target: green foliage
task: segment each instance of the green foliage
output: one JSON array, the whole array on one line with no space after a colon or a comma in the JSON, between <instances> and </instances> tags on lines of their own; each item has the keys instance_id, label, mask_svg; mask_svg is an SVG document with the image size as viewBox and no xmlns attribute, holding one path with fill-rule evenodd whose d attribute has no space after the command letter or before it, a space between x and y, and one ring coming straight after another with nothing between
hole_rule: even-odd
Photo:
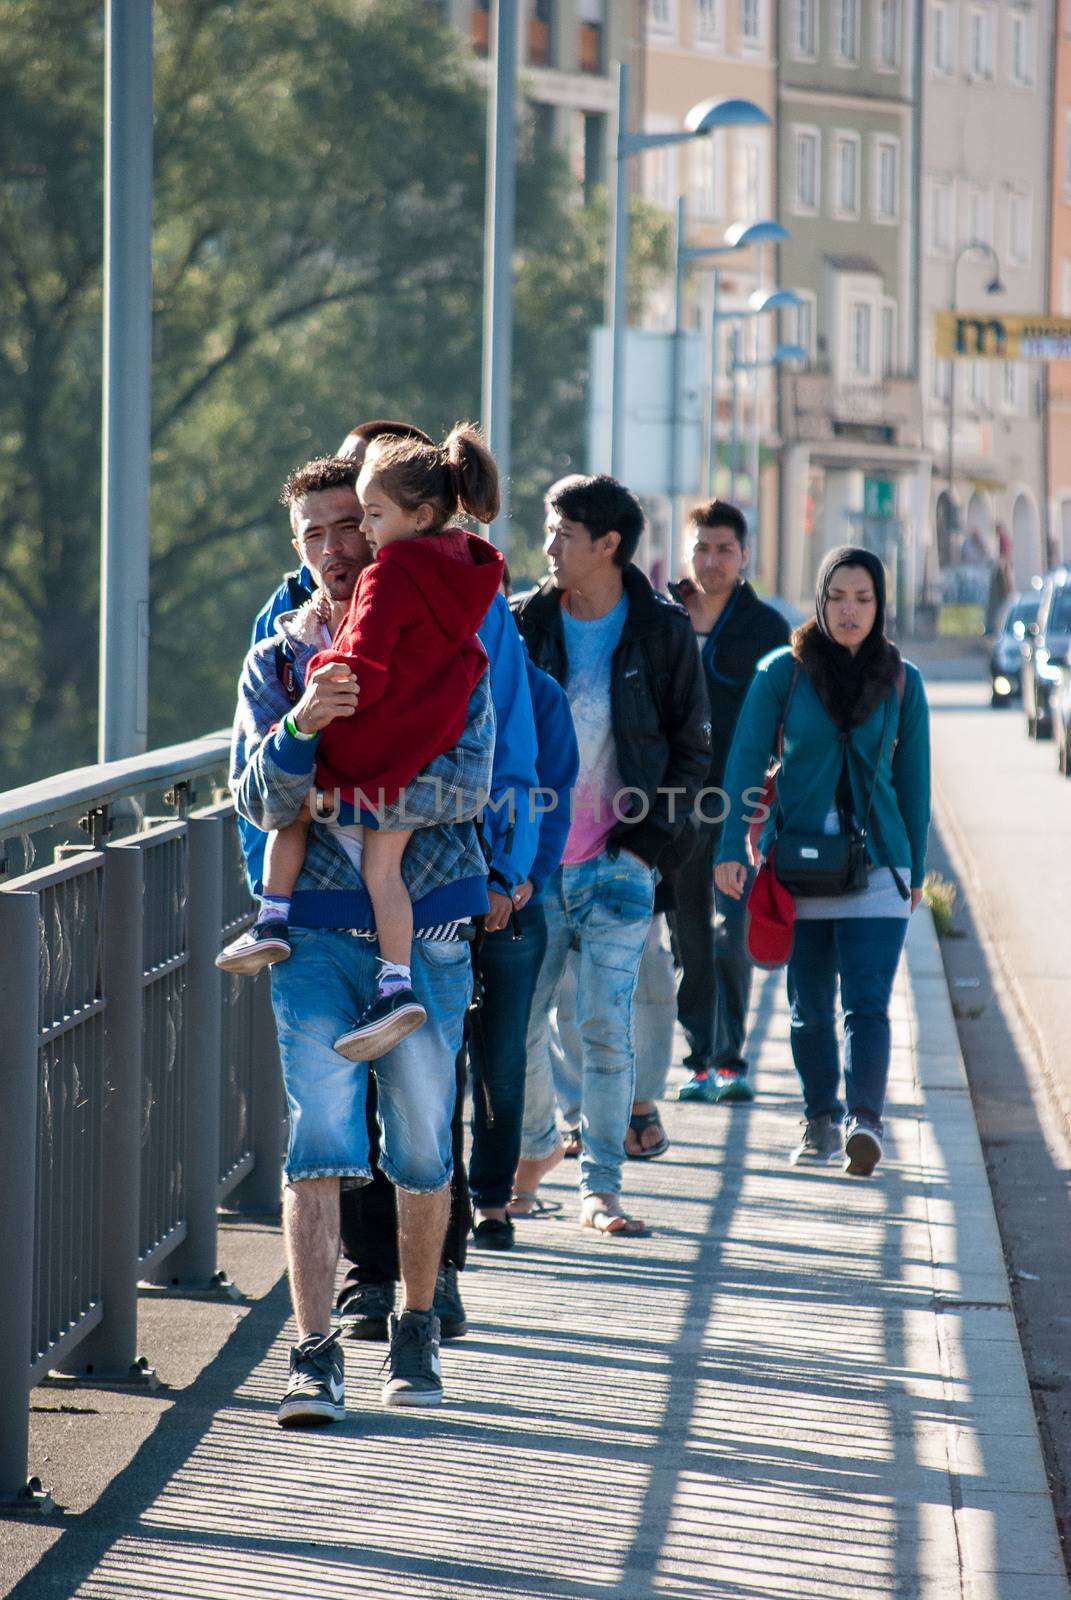
<instances>
[{"instance_id":1,"label":"green foliage","mask_svg":"<svg viewBox=\"0 0 1071 1600\"><path fill-rule=\"evenodd\" d=\"M292 558L277 488L294 463L334 448L353 421L376 414L408 415L433 433L479 411L485 108L465 44L424 0L323 0L306 7L265 0L155 0L154 289L150 743L186 738L228 721L251 617ZM24 781L92 759L95 744L99 515L103 28L98 0L0 0L0 472L0 520L0 784ZM537 574L542 490L553 477L582 465L588 333L601 316L605 273L606 199L581 207L562 163L524 138L519 162L514 467L519 572ZM669 227L641 211L634 233L634 291L665 269Z\"/></svg>"}]
</instances>

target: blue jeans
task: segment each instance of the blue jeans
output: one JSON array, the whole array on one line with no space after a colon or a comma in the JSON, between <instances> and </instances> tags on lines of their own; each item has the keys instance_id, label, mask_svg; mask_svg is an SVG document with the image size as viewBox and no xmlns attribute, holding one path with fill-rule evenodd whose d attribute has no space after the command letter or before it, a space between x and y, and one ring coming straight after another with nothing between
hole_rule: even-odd
<instances>
[{"instance_id":1,"label":"blue jeans","mask_svg":"<svg viewBox=\"0 0 1071 1600\"><path fill-rule=\"evenodd\" d=\"M534 997L527 1044L527 1064L522 1155L533 1160L545 1159L559 1145L554 1100L579 1108L582 1148L580 1163L581 1194L619 1194L625 1139L634 1094L635 1064L632 1011L639 967L653 912L655 872L625 850L612 859L604 852L587 862L560 867L548 881L545 892L547 950ZM554 1076L548 1044L548 1014L555 1004L570 948L576 949L578 957L576 1015L581 1047L579 1060L562 1059Z\"/></svg>"},{"instance_id":2,"label":"blue jeans","mask_svg":"<svg viewBox=\"0 0 1071 1600\"><path fill-rule=\"evenodd\" d=\"M271 968L272 997L291 1124L285 1172L288 1181L333 1176L367 1183L371 1179L366 1103L369 1063L352 1063L333 1050L333 1041L351 1026L375 997L378 944L338 931L291 927L292 957ZM455 1064L471 989L470 947L464 942L416 940L413 945L413 988L427 1011L427 1021L375 1064L381 1144L379 1167L395 1186L413 1192L434 1192L449 1183L452 1167L451 1123L456 1099Z\"/></svg>"},{"instance_id":3,"label":"blue jeans","mask_svg":"<svg viewBox=\"0 0 1071 1600\"><path fill-rule=\"evenodd\" d=\"M906 918L847 918L796 922L793 952L787 968L788 997L791 1007L791 1042L793 1057L803 1090L805 1114L808 1118L829 1115L840 1122L845 1108L839 1097L840 1073L835 1021L836 982L839 974L844 1023L844 1089L849 1114L862 1113L880 1121L883 1112L890 1055L889 1001L908 926Z\"/></svg>"},{"instance_id":4,"label":"blue jeans","mask_svg":"<svg viewBox=\"0 0 1071 1600\"><path fill-rule=\"evenodd\" d=\"M546 945L546 921L543 905L528 905L515 915L521 938L514 939L511 926L485 935L480 960L484 991L483 1006L474 1016L469 1048L473 1077L472 1143L469 1164L469 1185L473 1203L482 1209L504 1207L512 1194L513 1178L520 1153L526 1070L526 1038L534 992Z\"/></svg>"}]
</instances>

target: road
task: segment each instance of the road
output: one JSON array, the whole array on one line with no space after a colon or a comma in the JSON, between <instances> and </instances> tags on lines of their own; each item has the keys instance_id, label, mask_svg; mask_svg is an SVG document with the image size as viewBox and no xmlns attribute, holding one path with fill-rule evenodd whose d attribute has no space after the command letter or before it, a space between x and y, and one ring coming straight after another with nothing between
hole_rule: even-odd
<instances>
[{"instance_id":1,"label":"road","mask_svg":"<svg viewBox=\"0 0 1071 1600\"><path fill-rule=\"evenodd\" d=\"M943 940L942 949L1012 1284L1028 1370L1050 1471L1066 1559L1071 1546L1071 1052L1068 1047L1071 1007L1071 782L1057 775L1054 744L1028 742L1021 710L991 710L983 654L951 656L923 646L908 651L924 671L932 710L936 828L929 863L954 881L960 893L953 938Z\"/></svg>"}]
</instances>

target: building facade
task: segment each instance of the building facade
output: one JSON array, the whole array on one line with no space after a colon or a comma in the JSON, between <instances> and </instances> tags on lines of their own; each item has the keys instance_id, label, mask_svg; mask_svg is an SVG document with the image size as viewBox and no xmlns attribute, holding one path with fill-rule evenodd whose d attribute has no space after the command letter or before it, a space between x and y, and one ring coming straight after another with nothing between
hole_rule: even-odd
<instances>
[{"instance_id":1,"label":"building facade","mask_svg":"<svg viewBox=\"0 0 1071 1600\"><path fill-rule=\"evenodd\" d=\"M925 436L934 459L928 572L932 584L943 583L946 598L965 546L995 556L998 529L1008 530L1015 581L1020 587L1048 564L1043 522L1047 498L1044 471L1043 371L1038 364L996 361L939 361L934 354L934 315L941 310L1037 313L1048 308L1048 221L1051 153L1050 66L1054 19L1052 0L927 0L921 61L922 147L919 247L919 337Z\"/></svg>"},{"instance_id":2,"label":"building facade","mask_svg":"<svg viewBox=\"0 0 1071 1600\"><path fill-rule=\"evenodd\" d=\"M930 456L924 446L916 364L915 232L918 119L916 64L918 9L910 0L793 0L779 10L777 184L780 215L792 238L780 248L780 281L804 296L801 311L783 318L783 335L806 348L812 361L808 371L781 374L782 500L779 577L783 594L796 602L808 599L822 555L840 542L864 542L887 562L899 611L912 611L929 511Z\"/></svg>"},{"instance_id":3,"label":"building facade","mask_svg":"<svg viewBox=\"0 0 1071 1600\"><path fill-rule=\"evenodd\" d=\"M1052 144L1050 202L1049 310L1055 315L1071 318L1071 0L1059 0L1052 56ZM1046 428L1050 563L1071 562L1071 361L1051 364L1046 370L1047 411Z\"/></svg>"}]
</instances>

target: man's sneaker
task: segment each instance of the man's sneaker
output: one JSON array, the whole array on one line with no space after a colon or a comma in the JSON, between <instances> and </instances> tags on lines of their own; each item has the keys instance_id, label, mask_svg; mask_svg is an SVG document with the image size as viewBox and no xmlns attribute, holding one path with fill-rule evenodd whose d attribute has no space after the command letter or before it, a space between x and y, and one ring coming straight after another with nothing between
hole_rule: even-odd
<instances>
[{"instance_id":1,"label":"man's sneaker","mask_svg":"<svg viewBox=\"0 0 1071 1600\"><path fill-rule=\"evenodd\" d=\"M689 1101L714 1104L718 1097L715 1073L704 1071L695 1072L678 1090L677 1099L683 1102Z\"/></svg>"},{"instance_id":2,"label":"man's sneaker","mask_svg":"<svg viewBox=\"0 0 1071 1600\"><path fill-rule=\"evenodd\" d=\"M845 1156L844 1169L847 1174L864 1177L869 1177L881 1159L883 1152L880 1123L863 1114L854 1114L849 1117L847 1127L844 1151Z\"/></svg>"},{"instance_id":3,"label":"man's sneaker","mask_svg":"<svg viewBox=\"0 0 1071 1600\"><path fill-rule=\"evenodd\" d=\"M266 921L257 923L225 947L215 959L216 968L239 975L252 975L273 964L288 959L292 953L287 924L281 921Z\"/></svg>"},{"instance_id":4,"label":"man's sneaker","mask_svg":"<svg viewBox=\"0 0 1071 1600\"><path fill-rule=\"evenodd\" d=\"M278 1408L277 1420L280 1427L313 1427L343 1420L346 1414L344 1395L344 1358L336 1335L311 1334L290 1350L290 1374L286 1392Z\"/></svg>"},{"instance_id":5,"label":"man's sneaker","mask_svg":"<svg viewBox=\"0 0 1071 1600\"><path fill-rule=\"evenodd\" d=\"M830 1115L808 1119L804 1126L803 1138L788 1157L791 1165L824 1165L836 1160L842 1155L842 1127Z\"/></svg>"},{"instance_id":6,"label":"man's sneaker","mask_svg":"<svg viewBox=\"0 0 1071 1600\"><path fill-rule=\"evenodd\" d=\"M385 1341L388 1336L388 1319L394 1309L396 1286L393 1281L381 1283L359 1284L352 1288L340 1303L338 1312L340 1332L343 1337L354 1340Z\"/></svg>"},{"instance_id":7,"label":"man's sneaker","mask_svg":"<svg viewBox=\"0 0 1071 1600\"><path fill-rule=\"evenodd\" d=\"M433 1313L419 1314L404 1312L400 1317L391 1314L389 1326L390 1346L386 1363L388 1374L382 1389L383 1403L388 1406L432 1406L441 1403L443 1392L439 1356L440 1332L439 1318Z\"/></svg>"},{"instance_id":8,"label":"man's sneaker","mask_svg":"<svg viewBox=\"0 0 1071 1600\"><path fill-rule=\"evenodd\" d=\"M468 1330L467 1318L459 1290L457 1266L448 1265L440 1268L437 1275L433 1301L433 1311L440 1324L440 1339L447 1340L462 1337Z\"/></svg>"},{"instance_id":9,"label":"man's sneaker","mask_svg":"<svg viewBox=\"0 0 1071 1600\"><path fill-rule=\"evenodd\" d=\"M714 1099L716 1103L722 1104L751 1102L754 1097L744 1072L730 1069L717 1069L712 1075L715 1085Z\"/></svg>"},{"instance_id":10,"label":"man's sneaker","mask_svg":"<svg viewBox=\"0 0 1071 1600\"><path fill-rule=\"evenodd\" d=\"M380 1058L426 1021L426 1012L411 988L406 987L379 997L366 1009L355 1028L345 1033L334 1041L334 1050L353 1062L367 1062Z\"/></svg>"}]
</instances>

